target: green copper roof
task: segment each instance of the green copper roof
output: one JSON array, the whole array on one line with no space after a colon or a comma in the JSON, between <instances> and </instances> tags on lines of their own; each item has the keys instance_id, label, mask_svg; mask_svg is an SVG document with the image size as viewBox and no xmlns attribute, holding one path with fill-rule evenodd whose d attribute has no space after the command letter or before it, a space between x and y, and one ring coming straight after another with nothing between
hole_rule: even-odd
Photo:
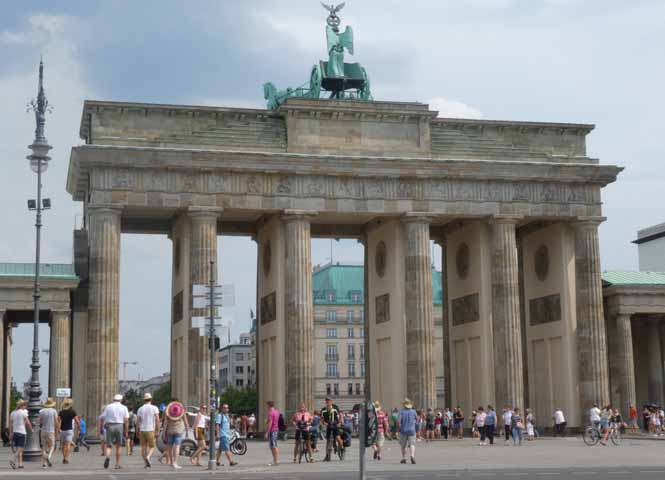
<instances>
[{"instance_id":1,"label":"green copper roof","mask_svg":"<svg viewBox=\"0 0 665 480\"><path fill-rule=\"evenodd\" d=\"M606 284L615 285L665 285L665 272L618 271L602 272L602 279Z\"/></svg>"},{"instance_id":2,"label":"green copper roof","mask_svg":"<svg viewBox=\"0 0 665 480\"><path fill-rule=\"evenodd\" d=\"M77 280L78 278L75 272L73 264L40 264L40 274L42 278L65 279ZM0 263L0 277L8 278L11 277L30 277L34 276L34 263Z\"/></svg>"},{"instance_id":3,"label":"green copper roof","mask_svg":"<svg viewBox=\"0 0 665 480\"><path fill-rule=\"evenodd\" d=\"M313 290L314 304L323 305L339 305L362 304L364 297L364 267L360 265L348 265L338 264L325 266L313 273ZM443 296L442 291L442 273L433 269L432 281L434 305L441 305Z\"/></svg>"}]
</instances>

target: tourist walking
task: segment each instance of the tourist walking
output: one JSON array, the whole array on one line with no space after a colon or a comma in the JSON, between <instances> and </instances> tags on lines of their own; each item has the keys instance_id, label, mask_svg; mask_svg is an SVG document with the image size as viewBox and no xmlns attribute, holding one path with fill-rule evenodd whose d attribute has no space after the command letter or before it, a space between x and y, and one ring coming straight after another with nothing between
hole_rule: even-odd
<instances>
[{"instance_id":1,"label":"tourist walking","mask_svg":"<svg viewBox=\"0 0 665 480\"><path fill-rule=\"evenodd\" d=\"M278 441L280 412L275 406L274 401L268 401L267 404L268 408L268 412L266 420L266 431L264 438L269 442L269 446L272 456L272 463L268 466L275 466L279 465L279 453L277 439Z\"/></svg>"},{"instance_id":2,"label":"tourist walking","mask_svg":"<svg viewBox=\"0 0 665 480\"><path fill-rule=\"evenodd\" d=\"M531 409L526 409L526 420L527 438L530 442L535 439L535 419Z\"/></svg>"},{"instance_id":3,"label":"tourist walking","mask_svg":"<svg viewBox=\"0 0 665 480\"><path fill-rule=\"evenodd\" d=\"M76 445L74 449L75 452L78 452L80 447L83 446L87 448L87 451L90 451L90 445L86 442L87 428L87 423L83 417L79 417L79 429L78 434L76 438Z\"/></svg>"},{"instance_id":4,"label":"tourist walking","mask_svg":"<svg viewBox=\"0 0 665 480\"><path fill-rule=\"evenodd\" d=\"M411 463L415 465L416 427L417 415L410 400L407 397L403 402L403 407L399 412L397 423L397 425L402 456L401 464L407 464L407 450L409 455Z\"/></svg>"},{"instance_id":5,"label":"tourist walking","mask_svg":"<svg viewBox=\"0 0 665 480\"><path fill-rule=\"evenodd\" d=\"M504 444L508 446L512 433L512 421L513 411L509 405L505 405L503 409L503 415L504 435L505 439Z\"/></svg>"},{"instance_id":6,"label":"tourist walking","mask_svg":"<svg viewBox=\"0 0 665 480\"><path fill-rule=\"evenodd\" d=\"M634 404L630 404L629 406L628 421L628 425L631 431L635 433L639 432L638 431L637 420L638 414L636 406Z\"/></svg>"},{"instance_id":7,"label":"tourist walking","mask_svg":"<svg viewBox=\"0 0 665 480\"><path fill-rule=\"evenodd\" d=\"M137 410L137 428L141 449L141 455L144 461L145 468L151 468L151 458L156 446L156 439L158 438L160 421L159 416L159 410L156 406L152 404L152 395L149 393L144 393L144 404Z\"/></svg>"},{"instance_id":8,"label":"tourist walking","mask_svg":"<svg viewBox=\"0 0 665 480\"><path fill-rule=\"evenodd\" d=\"M10 414L9 431L9 436L14 453L9 462L12 469L24 469L23 459L23 455L26 442L27 431L33 432L32 425L28 418L27 409L28 401L22 400L17 403L16 409Z\"/></svg>"},{"instance_id":9,"label":"tourist walking","mask_svg":"<svg viewBox=\"0 0 665 480\"><path fill-rule=\"evenodd\" d=\"M375 401L374 404L376 412L377 424L377 434L376 439L372 447L374 451L373 456L374 460L380 461L383 447L385 440L385 436L388 431L389 427L388 419L386 414L383 410L379 401Z\"/></svg>"},{"instance_id":10,"label":"tourist walking","mask_svg":"<svg viewBox=\"0 0 665 480\"><path fill-rule=\"evenodd\" d=\"M56 435L58 428L58 414L55 409L56 403L52 397L48 397L39 412L38 422L39 422L42 457L42 467L52 467L52 456L54 452Z\"/></svg>"},{"instance_id":11,"label":"tourist walking","mask_svg":"<svg viewBox=\"0 0 665 480\"><path fill-rule=\"evenodd\" d=\"M254 413L251 413L248 418L247 421L248 429L247 436L248 438L252 438L255 436L256 432L256 417Z\"/></svg>"},{"instance_id":12,"label":"tourist walking","mask_svg":"<svg viewBox=\"0 0 665 480\"><path fill-rule=\"evenodd\" d=\"M207 406L202 404L199 409L194 421L194 427L195 437L197 444L197 449L189 460L194 466L201 466L200 457L207 448L206 437L206 420Z\"/></svg>"},{"instance_id":13,"label":"tourist walking","mask_svg":"<svg viewBox=\"0 0 665 480\"><path fill-rule=\"evenodd\" d=\"M458 405L455 410L453 415L454 427L455 434L456 434L458 439L463 439L464 421L464 414L462 408Z\"/></svg>"},{"instance_id":14,"label":"tourist walking","mask_svg":"<svg viewBox=\"0 0 665 480\"><path fill-rule=\"evenodd\" d=\"M68 464L71 450L74 446L74 428L80 429L79 418L73 407L73 400L70 398L66 398L63 402L62 408L58 415L59 417L59 424L61 447L63 455L63 464Z\"/></svg>"},{"instance_id":15,"label":"tourist walking","mask_svg":"<svg viewBox=\"0 0 665 480\"><path fill-rule=\"evenodd\" d=\"M128 425L128 432L126 440L127 455L132 457L133 453L134 443L136 437L137 417L133 406L129 404L128 409L129 414Z\"/></svg>"},{"instance_id":16,"label":"tourist walking","mask_svg":"<svg viewBox=\"0 0 665 480\"><path fill-rule=\"evenodd\" d=\"M553 416L555 425L555 431L558 436L564 437L565 435L566 424L567 424L563 410L561 408L557 408L555 411Z\"/></svg>"},{"instance_id":17,"label":"tourist walking","mask_svg":"<svg viewBox=\"0 0 665 480\"><path fill-rule=\"evenodd\" d=\"M123 396L117 393L113 398L113 402L107 405L102 412L100 419L100 424L99 431L105 430L105 452L104 468L108 469L113 446L115 450L115 469L121 469L122 467L120 463L121 451L123 439L127 438L129 414L127 407L121 403Z\"/></svg>"},{"instance_id":18,"label":"tourist walking","mask_svg":"<svg viewBox=\"0 0 665 480\"><path fill-rule=\"evenodd\" d=\"M239 463L234 460L230 449L231 431L231 421L229 417L229 408L228 404L223 404L220 409L215 421L216 427L216 435L219 439L219 448L216 455L216 465L221 467L221 458L222 452L226 457L231 467L235 466Z\"/></svg>"},{"instance_id":19,"label":"tourist walking","mask_svg":"<svg viewBox=\"0 0 665 480\"><path fill-rule=\"evenodd\" d=\"M490 445L494 445L494 440L495 430L497 422L497 418L496 413L492 405L487 405L487 412L485 420L485 427L486 435L488 439Z\"/></svg>"},{"instance_id":20,"label":"tourist walking","mask_svg":"<svg viewBox=\"0 0 665 480\"><path fill-rule=\"evenodd\" d=\"M522 445L522 434L524 429L524 425L522 417L520 413L520 409L516 407L512 410L511 421L511 430L513 441L513 445Z\"/></svg>"},{"instance_id":21,"label":"tourist walking","mask_svg":"<svg viewBox=\"0 0 665 480\"><path fill-rule=\"evenodd\" d=\"M314 410L313 414L312 421L310 428L310 441L313 452L318 452L318 442L320 434L320 428L321 422L320 413L318 410Z\"/></svg>"},{"instance_id":22,"label":"tourist walking","mask_svg":"<svg viewBox=\"0 0 665 480\"><path fill-rule=\"evenodd\" d=\"M479 446L484 446L486 443L486 432L485 423L487 415L482 406L479 406L476 412L475 423L476 428L478 431L480 437Z\"/></svg>"},{"instance_id":23,"label":"tourist walking","mask_svg":"<svg viewBox=\"0 0 665 480\"><path fill-rule=\"evenodd\" d=\"M397 432L397 421L399 413L398 409L397 408L393 408L390 418L390 438L395 441L398 437Z\"/></svg>"},{"instance_id":24,"label":"tourist walking","mask_svg":"<svg viewBox=\"0 0 665 480\"><path fill-rule=\"evenodd\" d=\"M167 406L162 424L163 438L167 446L166 451L167 464L171 465L175 469L183 468L178 464L178 460L180 452L180 448L183 438L189 434L189 425L185 418L186 414L184 406L178 399L174 398Z\"/></svg>"}]
</instances>

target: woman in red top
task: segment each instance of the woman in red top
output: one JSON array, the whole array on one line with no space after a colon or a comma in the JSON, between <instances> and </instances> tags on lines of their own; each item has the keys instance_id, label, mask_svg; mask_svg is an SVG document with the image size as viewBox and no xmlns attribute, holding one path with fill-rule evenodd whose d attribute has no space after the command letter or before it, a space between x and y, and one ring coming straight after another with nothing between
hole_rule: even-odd
<instances>
[{"instance_id":1,"label":"woman in red top","mask_svg":"<svg viewBox=\"0 0 665 480\"><path fill-rule=\"evenodd\" d=\"M629 409L629 417L628 423L629 427L633 432L637 432L638 431L637 422L638 414L636 406L632 404L630 404Z\"/></svg>"},{"instance_id":2,"label":"woman in red top","mask_svg":"<svg viewBox=\"0 0 665 480\"><path fill-rule=\"evenodd\" d=\"M380 461L382 448L385 440L385 433L389 431L389 425L388 418L385 413L382 409L379 401L375 401L374 404L376 410L377 422L377 436L375 442L373 446L374 452L374 459Z\"/></svg>"}]
</instances>

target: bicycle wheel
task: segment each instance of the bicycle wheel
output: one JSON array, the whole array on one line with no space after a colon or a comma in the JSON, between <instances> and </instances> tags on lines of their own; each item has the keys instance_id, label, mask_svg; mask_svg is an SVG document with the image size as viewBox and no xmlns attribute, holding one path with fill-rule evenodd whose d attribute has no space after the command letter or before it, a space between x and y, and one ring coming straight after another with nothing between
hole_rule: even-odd
<instances>
[{"instance_id":1,"label":"bicycle wheel","mask_svg":"<svg viewBox=\"0 0 665 480\"><path fill-rule=\"evenodd\" d=\"M592 427L587 427L583 434L583 439L585 444L589 446L595 446L599 442L601 437L600 432L596 428Z\"/></svg>"},{"instance_id":2,"label":"bicycle wheel","mask_svg":"<svg viewBox=\"0 0 665 480\"><path fill-rule=\"evenodd\" d=\"M298 463L301 464L302 462L303 455L305 455L305 451L306 451L303 447L303 442L301 441L297 443L299 443L299 450L298 448L299 454L298 459Z\"/></svg>"},{"instance_id":3,"label":"bicycle wheel","mask_svg":"<svg viewBox=\"0 0 665 480\"><path fill-rule=\"evenodd\" d=\"M621 442L621 436L619 431L617 430L613 430L610 434L610 439L614 445L619 446Z\"/></svg>"}]
</instances>

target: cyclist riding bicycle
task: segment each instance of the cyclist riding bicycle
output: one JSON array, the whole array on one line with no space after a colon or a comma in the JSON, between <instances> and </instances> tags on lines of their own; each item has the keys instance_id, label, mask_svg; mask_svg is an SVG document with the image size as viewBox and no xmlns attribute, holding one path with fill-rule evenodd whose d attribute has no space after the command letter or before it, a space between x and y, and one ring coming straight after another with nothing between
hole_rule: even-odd
<instances>
[{"instance_id":1,"label":"cyclist riding bicycle","mask_svg":"<svg viewBox=\"0 0 665 480\"><path fill-rule=\"evenodd\" d=\"M308 458L311 463L313 460L310 438L311 438L310 432L310 428L312 421L312 416L308 411L304 402L300 404L300 410L293 415L292 422L296 429L294 453L293 460L295 464L298 459L298 456L300 448L300 442L305 442L306 449L309 455Z\"/></svg>"},{"instance_id":2,"label":"cyclist riding bicycle","mask_svg":"<svg viewBox=\"0 0 665 480\"><path fill-rule=\"evenodd\" d=\"M321 412L321 418L322 422L326 427L326 455L324 459L325 463L331 461L331 454L333 447L333 441L336 443L339 450L343 450L343 443L341 435L341 420L339 408L333 403L331 398L328 397L325 399L326 405Z\"/></svg>"}]
</instances>

